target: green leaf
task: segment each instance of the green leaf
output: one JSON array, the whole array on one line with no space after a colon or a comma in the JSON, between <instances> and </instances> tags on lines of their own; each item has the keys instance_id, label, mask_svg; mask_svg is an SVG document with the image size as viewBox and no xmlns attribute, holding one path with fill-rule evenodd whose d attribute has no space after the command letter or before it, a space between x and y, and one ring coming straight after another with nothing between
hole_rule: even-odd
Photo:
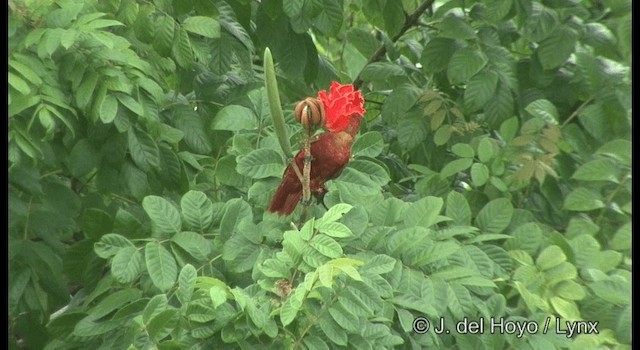
<instances>
[{"instance_id":1,"label":"green leaf","mask_svg":"<svg viewBox=\"0 0 640 350\"><path fill-rule=\"evenodd\" d=\"M132 158L138 167L142 170L146 172L151 170L151 168L158 168L160 164L160 155L158 147L155 141L151 137L150 135L142 131L137 131L133 128L130 128L128 134L128 146Z\"/></svg>"},{"instance_id":2,"label":"green leaf","mask_svg":"<svg viewBox=\"0 0 640 350\"><path fill-rule=\"evenodd\" d=\"M186 264L182 269L179 274L178 279L178 288L176 291L176 295L181 304L184 305L188 303L191 299L193 294L197 273L195 267L190 264Z\"/></svg>"},{"instance_id":3,"label":"green leaf","mask_svg":"<svg viewBox=\"0 0 640 350\"><path fill-rule=\"evenodd\" d=\"M314 26L325 35L336 35L342 26L343 20L343 4L341 1L321 0L321 10L314 20Z\"/></svg>"},{"instance_id":4,"label":"green leaf","mask_svg":"<svg viewBox=\"0 0 640 350\"><path fill-rule=\"evenodd\" d=\"M259 267L261 272L268 277L277 278L283 278L288 279L290 276L290 267L285 263L281 261L274 259L268 259L262 263Z\"/></svg>"},{"instance_id":5,"label":"green leaf","mask_svg":"<svg viewBox=\"0 0 640 350\"><path fill-rule=\"evenodd\" d=\"M386 31L390 35L395 35L400 32L405 20L405 13L403 9L403 4L400 2L392 1L388 1L384 3L383 12L385 13L382 17Z\"/></svg>"},{"instance_id":6,"label":"green leaf","mask_svg":"<svg viewBox=\"0 0 640 350\"><path fill-rule=\"evenodd\" d=\"M498 198L488 203L481 209L476 218L476 223L483 233L501 233L509 224L513 214L513 207L510 200L505 198Z\"/></svg>"},{"instance_id":7,"label":"green leaf","mask_svg":"<svg viewBox=\"0 0 640 350\"><path fill-rule=\"evenodd\" d=\"M326 336L330 340L334 343L342 346L346 347L348 343L348 338L344 328L337 324L329 313L324 313L320 318L318 323L322 331Z\"/></svg>"},{"instance_id":8,"label":"green leaf","mask_svg":"<svg viewBox=\"0 0 640 350\"><path fill-rule=\"evenodd\" d=\"M211 224L213 220L213 204L211 201L203 192L192 190L183 195L180 205L184 222L188 227L201 232L205 232Z\"/></svg>"},{"instance_id":9,"label":"green leaf","mask_svg":"<svg viewBox=\"0 0 640 350\"><path fill-rule=\"evenodd\" d=\"M554 309L557 313L559 315L563 318L569 320L581 320L580 311L574 301L569 301L559 297L552 297L549 301Z\"/></svg>"},{"instance_id":10,"label":"green leaf","mask_svg":"<svg viewBox=\"0 0 640 350\"><path fill-rule=\"evenodd\" d=\"M513 116L514 100L512 93L508 86L501 81L499 81L494 96L489 100L485 106L485 115L488 121L496 127L501 124L504 120Z\"/></svg>"},{"instance_id":11,"label":"green leaf","mask_svg":"<svg viewBox=\"0 0 640 350\"><path fill-rule=\"evenodd\" d=\"M360 272L362 273L379 274L383 274L389 272L393 270L397 261L393 258L383 254L378 254L370 259L361 267Z\"/></svg>"},{"instance_id":12,"label":"green leaf","mask_svg":"<svg viewBox=\"0 0 640 350\"><path fill-rule=\"evenodd\" d=\"M111 272L118 282L128 284L134 281L138 276L141 270L143 262L142 256L139 250L135 247L128 246L120 249L114 257L111 263Z\"/></svg>"},{"instance_id":13,"label":"green leaf","mask_svg":"<svg viewBox=\"0 0 640 350\"><path fill-rule=\"evenodd\" d=\"M445 165L441 170L440 175L443 179L463 171L469 168L473 163L473 159L469 158L460 158L462 159L457 159L450 162Z\"/></svg>"},{"instance_id":14,"label":"green leaf","mask_svg":"<svg viewBox=\"0 0 640 350\"><path fill-rule=\"evenodd\" d=\"M597 58L590 54L583 52L578 52L576 55L576 64L579 70L578 71L587 89L590 94L595 94L606 85L605 82L606 77L603 71L602 64Z\"/></svg>"},{"instance_id":15,"label":"green leaf","mask_svg":"<svg viewBox=\"0 0 640 350\"><path fill-rule=\"evenodd\" d=\"M350 332L357 332L358 330L359 322L358 317L343 307L339 304L334 304L328 308L329 313L339 326L344 329Z\"/></svg>"},{"instance_id":16,"label":"green leaf","mask_svg":"<svg viewBox=\"0 0 640 350\"><path fill-rule=\"evenodd\" d=\"M607 118L607 113L601 104L591 104L582 109L579 115L579 119L585 130L599 141L606 141L611 133L611 127L610 123L606 122Z\"/></svg>"},{"instance_id":17,"label":"green leaf","mask_svg":"<svg viewBox=\"0 0 640 350\"><path fill-rule=\"evenodd\" d=\"M80 218L79 224L86 235L94 239L98 239L112 230L114 225L114 218L103 210L95 208L86 208L83 212Z\"/></svg>"},{"instance_id":18,"label":"green leaf","mask_svg":"<svg viewBox=\"0 0 640 350\"><path fill-rule=\"evenodd\" d=\"M219 19L221 27L223 28L245 46L249 52L254 52L254 47L252 39L242 25L235 20L234 10L229 6L225 4L217 3L216 6L220 12L220 19Z\"/></svg>"},{"instance_id":19,"label":"green leaf","mask_svg":"<svg viewBox=\"0 0 640 350\"><path fill-rule=\"evenodd\" d=\"M179 213L175 206L165 199L161 197L152 195L144 198L142 202L142 206L147 214L151 219L154 231L156 233L162 236L169 236L181 231L181 218Z\"/></svg>"},{"instance_id":20,"label":"green leaf","mask_svg":"<svg viewBox=\"0 0 640 350\"><path fill-rule=\"evenodd\" d=\"M600 194L590 189L583 187L579 187L567 195L564 202L564 209L571 211L589 211L599 209L604 207L604 203L601 198Z\"/></svg>"},{"instance_id":21,"label":"green leaf","mask_svg":"<svg viewBox=\"0 0 640 350\"><path fill-rule=\"evenodd\" d=\"M101 322L96 322L92 316L87 316L75 324L72 335L80 337L95 336L101 335L110 331L117 328L121 324L117 320L113 320Z\"/></svg>"},{"instance_id":22,"label":"green leaf","mask_svg":"<svg viewBox=\"0 0 640 350\"><path fill-rule=\"evenodd\" d=\"M579 35L573 29L567 25L561 25L554 30L547 38L541 41L536 51L539 59L544 69L552 69L564 64L574 50Z\"/></svg>"},{"instance_id":23,"label":"green leaf","mask_svg":"<svg viewBox=\"0 0 640 350\"><path fill-rule=\"evenodd\" d=\"M318 235L309 240L309 245L319 252L323 255L330 258L338 258L343 256L342 248L338 242L327 236L323 235Z\"/></svg>"},{"instance_id":24,"label":"green leaf","mask_svg":"<svg viewBox=\"0 0 640 350\"><path fill-rule=\"evenodd\" d=\"M553 245L544 249L536 259L536 265L542 272L556 266L566 261L567 259L561 248L557 246Z\"/></svg>"},{"instance_id":25,"label":"green leaf","mask_svg":"<svg viewBox=\"0 0 640 350\"><path fill-rule=\"evenodd\" d=\"M8 75L8 79L9 85L10 85L19 92L24 95L28 95L32 92L28 84L21 78L15 74L9 71Z\"/></svg>"},{"instance_id":26,"label":"green leaf","mask_svg":"<svg viewBox=\"0 0 640 350\"><path fill-rule=\"evenodd\" d=\"M500 127L500 134L504 140L508 142L512 140L515 136L518 130L518 118L516 117L503 121ZM482 142L484 139L480 141L482 145ZM480 153L480 150L477 151Z\"/></svg>"},{"instance_id":27,"label":"green leaf","mask_svg":"<svg viewBox=\"0 0 640 350\"><path fill-rule=\"evenodd\" d=\"M457 252L461 249L460 245L452 241L446 241L444 242L436 242L428 247L423 253L422 256L413 263L418 266L423 266L444 259Z\"/></svg>"},{"instance_id":28,"label":"green leaf","mask_svg":"<svg viewBox=\"0 0 640 350\"><path fill-rule=\"evenodd\" d=\"M120 22L115 20L105 19L97 19L87 23L87 24L82 26L82 28L91 29L99 29L114 26L123 26L124 24Z\"/></svg>"},{"instance_id":29,"label":"green leaf","mask_svg":"<svg viewBox=\"0 0 640 350\"><path fill-rule=\"evenodd\" d=\"M225 205L225 211L220 224L220 233L225 237L229 237L236 232L236 229L241 222L254 220L253 219L251 208L247 202L239 198L235 198L228 201Z\"/></svg>"},{"instance_id":30,"label":"green leaf","mask_svg":"<svg viewBox=\"0 0 640 350\"><path fill-rule=\"evenodd\" d=\"M34 85L38 86L42 84L42 80L35 71L31 69L28 65L14 59L9 59L9 66L17 72ZM9 78L10 78L9 82L11 85L11 76L14 75L10 73ZM20 59L20 57L17 58Z\"/></svg>"},{"instance_id":31,"label":"green leaf","mask_svg":"<svg viewBox=\"0 0 640 350\"><path fill-rule=\"evenodd\" d=\"M92 319L99 319L126 305L131 302L140 299L142 293L139 289L127 288L113 292L100 301L86 312L88 313Z\"/></svg>"},{"instance_id":32,"label":"green leaf","mask_svg":"<svg viewBox=\"0 0 640 350\"><path fill-rule=\"evenodd\" d=\"M600 154L611 157L618 161L622 164L628 167L631 165L631 142L627 140L617 139L612 141L608 142L599 148L596 152L596 154Z\"/></svg>"},{"instance_id":33,"label":"green leaf","mask_svg":"<svg viewBox=\"0 0 640 350\"><path fill-rule=\"evenodd\" d=\"M544 278L546 279L547 285L552 286L562 281L573 280L577 277L577 271L575 266L568 262L563 262L549 269L544 272Z\"/></svg>"},{"instance_id":34,"label":"green leaf","mask_svg":"<svg viewBox=\"0 0 640 350\"><path fill-rule=\"evenodd\" d=\"M369 158L359 158L361 159L356 159L349 162L348 167L351 169L356 170L369 178L380 186L386 185L390 180L390 178L387 170L383 163L375 159Z\"/></svg>"},{"instance_id":35,"label":"green leaf","mask_svg":"<svg viewBox=\"0 0 640 350\"><path fill-rule=\"evenodd\" d=\"M47 131L46 132L44 140L52 140L56 125L49 109L46 105L42 105L39 109L38 115L38 119L43 128Z\"/></svg>"},{"instance_id":36,"label":"green leaf","mask_svg":"<svg viewBox=\"0 0 640 350\"><path fill-rule=\"evenodd\" d=\"M82 81L75 92L74 96L77 104L79 108L84 109L88 107L92 96L96 88L99 76L96 72L90 71L85 74Z\"/></svg>"},{"instance_id":37,"label":"green leaf","mask_svg":"<svg viewBox=\"0 0 640 350\"><path fill-rule=\"evenodd\" d=\"M94 250L97 255L103 259L107 259L117 254L117 252L124 248L129 247L135 247L127 238L119 234L114 233L110 233L102 236L99 241L94 244Z\"/></svg>"},{"instance_id":38,"label":"green leaf","mask_svg":"<svg viewBox=\"0 0 640 350\"><path fill-rule=\"evenodd\" d=\"M327 288L332 288L333 282L333 278L334 274L333 271L334 269L330 266L325 264L325 265L320 266L317 270L318 276L318 281L319 279L321 285Z\"/></svg>"},{"instance_id":39,"label":"green leaf","mask_svg":"<svg viewBox=\"0 0 640 350\"><path fill-rule=\"evenodd\" d=\"M340 238L344 238L353 236L352 231L345 225L341 223L337 222L329 222L318 220L316 223L315 228L320 232L332 237Z\"/></svg>"},{"instance_id":40,"label":"green leaf","mask_svg":"<svg viewBox=\"0 0 640 350\"><path fill-rule=\"evenodd\" d=\"M390 62L375 62L367 65L361 72L361 78L365 81L384 81L388 79L406 76L406 74L403 68L397 64Z\"/></svg>"},{"instance_id":41,"label":"green leaf","mask_svg":"<svg viewBox=\"0 0 640 350\"><path fill-rule=\"evenodd\" d=\"M321 223L327 223L337 221L341 219L343 215L350 211L353 207L352 205L345 203L339 203L329 208L329 209L318 222Z\"/></svg>"},{"instance_id":42,"label":"green leaf","mask_svg":"<svg viewBox=\"0 0 640 350\"><path fill-rule=\"evenodd\" d=\"M381 154L384 148L384 141L382 136L379 132L375 131L371 131L357 137L352 145L351 152L353 156L357 156L376 157Z\"/></svg>"},{"instance_id":43,"label":"green leaf","mask_svg":"<svg viewBox=\"0 0 640 350\"><path fill-rule=\"evenodd\" d=\"M183 28L187 31L197 34L201 35L208 38L216 38L220 37L220 24L218 20L213 18L201 16L193 16L185 19L183 23Z\"/></svg>"},{"instance_id":44,"label":"green leaf","mask_svg":"<svg viewBox=\"0 0 640 350\"><path fill-rule=\"evenodd\" d=\"M471 217L472 215L470 207L467 201L464 196L460 193L455 191L450 191L447 196L446 203L446 216L452 219L455 224L463 226L471 224Z\"/></svg>"},{"instance_id":45,"label":"green leaf","mask_svg":"<svg viewBox=\"0 0 640 350\"><path fill-rule=\"evenodd\" d=\"M153 39L153 46L158 52L162 57L168 56L171 50L173 42L175 26L175 21L172 17L165 15L160 15L156 21L155 21L153 30L151 31L153 34L152 41Z\"/></svg>"},{"instance_id":46,"label":"green leaf","mask_svg":"<svg viewBox=\"0 0 640 350\"><path fill-rule=\"evenodd\" d=\"M555 286L554 289L555 292L558 296L568 300L581 300L585 298L586 294L584 287L576 282L572 281L562 281Z\"/></svg>"},{"instance_id":47,"label":"green leaf","mask_svg":"<svg viewBox=\"0 0 640 350\"><path fill-rule=\"evenodd\" d=\"M504 18L510 11L512 7L513 3L509 1L494 0L492 1L485 2L486 6L484 13L488 20L492 22L497 22Z\"/></svg>"},{"instance_id":48,"label":"green leaf","mask_svg":"<svg viewBox=\"0 0 640 350\"><path fill-rule=\"evenodd\" d=\"M260 179L270 177L278 177L282 176L285 167L281 155L273 149L265 148L261 148L252 151L247 155L239 157L236 169L238 173L255 179Z\"/></svg>"},{"instance_id":49,"label":"green leaf","mask_svg":"<svg viewBox=\"0 0 640 350\"><path fill-rule=\"evenodd\" d=\"M293 298L288 298L282 305L280 309L280 319L284 328L292 322L293 322L300 308L294 305Z\"/></svg>"},{"instance_id":50,"label":"green leaf","mask_svg":"<svg viewBox=\"0 0 640 350\"><path fill-rule=\"evenodd\" d=\"M616 250L627 250L631 249L632 235L631 222L627 222L618 229L609 243L609 248Z\"/></svg>"},{"instance_id":51,"label":"green leaf","mask_svg":"<svg viewBox=\"0 0 640 350\"><path fill-rule=\"evenodd\" d=\"M468 290L464 287L458 284L449 284L448 293L448 302L447 306L452 313L456 318L463 318L466 312L465 310L469 310L473 308L473 300Z\"/></svg>"},{"instance_id":52,"label":"green leaf","mask_svg":"<svg viewBox=\"0 0 640 350\"><path fill-rule=\"evenodd\" d=\"M453 145L451 149L452 152L456 155L462 158L473 158L475 154L474 150L473 149L469 144L463 143L458 143L454 145Z\"/></svg>"},{"instance_id":53,"label":"green leaf","mask_svg":"<svg viewBox=\"0 0 640 350\"><path fill-rule=\"evenodd\" d=\"M166 292L174 286L178 274L176 262L170 252L158 242L153 241L146 244L145 249L145 256L146 266L152 281L155 286L162 291Z\"/></svg>"},{"instance_id":54,"label":"green leaf","mask_svg":"<svg viewBox=\"0 0 640 350\"><path fill-rule=\"evenodd\" d=\"M557 109L553 103L545 99L539 99L528 104L525 108L526 111L535 117L541 118L542 119L549 124L553 125L557 125L559 118Z\"/></svg>"},{"instance_id":55,"label":"green leaf","mask_svg":"<svg viewBox=\"0 0 640 350\"><path fill-rule=\"evenodd\" d=\"M443 199L438 197L428 196L421 199L416 202L412 203L405 213L405 218L404 222L407 227L416 227L418 226L428 228L441 221L442 216L439 216L443 205Z\"/></svg>"},{"instance_id":56,"label":"green leaf","mask_svg":"<svg viewBox=\"0 0 640 350\"><path fill-rule=\"evenodd\" d=\"M546 7L541 2L530 2L531 9L524 22L522 32L522 36L533 42L538 42L546 38L556 27L558 23L558 15L556 11Z\"/></svg>"},{"instance_id":57,"label":"green leaf","mask_svg":"<svg viewBox=\"0 0 640 350\"><path fill-rule=\"evenodd\" d=\"M483 163L486 163L493 158L495 154L494 153L493 141L489 138L488 137L484 137L479 141L477 152L479 160Z\"/></svg>"},{"instance_id":58,"label":"green leaf","mask_svg":"<svg viewBox=\"0 0 640 350\"><path fill-rule=\"evenodd\" d=\"M477 187L483 186L488 180L490 176L489 170L485 164L479 163L474 163L471 168L470 172L473 185Z\"/></svg>"},{"instance_id":59,"label":"green leaf","mask_svg":"<svg viewBox=\"0 0 640 350\"><path fill-rule=\"evenodd\" d=\"M211 128L215 130L228 130L232 131L247 130L253 130L257 128L258 124L257 117L251 109L237 105L228 105L223 108L217 113L212 122Z\"/></svg>"},{"instance_id":60,"label":"green leaf","mask_svg":"<svg viewBox=\"0 0 640 350\"><path fill-rule=\"evenodd\" d=\"M441 32L439 36L447 38L464 40L468 39L472 39L476 38L476 34L474 29L469 25L465 19L458 17L454 15L448 15L442 19L439 28Z\"/></svg>"},{"instance_id":61,"label":"green leaf","mask_svg":"<svg viewBox=\"0 0 640 350\"><path fill-rule=\"evenodd\" d=\"M192 47L191 42L188 35L186 31L180 28L175 34L173 43L172 48L172 54L176 61L176 62L180 67L188 69L190 68L194 61L194 56Z\"/></svg>"},{"instance_id":62,"label":"green leaf","mask_svg":"<svg viewBox=\"0 0 640 350\"><path fill-rule=\"evenodd\" d=\"M118 109L118 102L115 96L109 93L104 99L100 107L100 119L103 123L107 124L112 123L116 116Z\"/></svg>"},{"instance_id":63,"label":"green leaf","mask_svg":"<svg viewBox=\"0 0 640 350\"><path fill-rule=\"evenodd\" d=\"M498 78L498 74L491 70L484 69L472 77L467 84L464 94L464 106L467 112L471 113L482 109L494 94L497 86Z\"/></svg>"},{"instance_id":64,"label":"green leaf","mask_svg":"<svg viewBox=\"0 0 640 350\"><path fill-rule=\"evenodd\" d=\"M423 50L420 62L424 67L427 72L434 73L447 69L453 54L458 49L459 45L455 40L439 37L435 37L428 42Z\"/></svg>"},{"instance_id":65,"label":"green leaf","mask_svg":"<svg viewBox=\"0 0 640 350\"><path fill-rule=\"evenodd\" d=\"M212 286L209 291L209 295L212 302L214 308L218 308L218 307L226 302L227 298L227 288L222 286Z\"/></svg>"},{"instance_id":66,"label":"green leaf","mask_svg":"<svg viewBox=\"0 0 640 350\"><path fill-rule=\"evenodd\" d=\"M441 146L447 143L451 136L451 130L449 126L450 125L444 125L437 130L434 135L434 142L436 145Z\"/></svg>"},{"instance_id":67,"label":"green leaf","mask_svg":"<svg viewBox=\"0 0 640 350\"><path fill-rule=\"evenodd\" d=\"M128 109L137 115L142 116L145 114L142 105L137 101L130 96L122 93L117 93L115 94L119 102L123 105Z\"/></svg>"},{"instance_id":68,"label":"green leaf","mask_svg":"<svg viewBox=\"0 0 640 350\"><path fill-rule=\"evenodd\" d=\"M617 305L629 305L631 296L631 285L629 282L617 277L611 277L610 279L602 280L588 284L588 288L597 296L602 299Z\"/></svg>"},{"instance_id":69,"label":"green leaf","mask_svg":"<svg viewBox=\"0 0 640 350\"><path fill-rule=\"evenodd\" d=\"M185 142L193 152L206 155L211 154L212 150L211 145L209 141L209 137L205 131L204 125L199 115L190 109L187 113L174 114L177 119L176 123L176 127L184 132L184 140Z\"/></svg>"},{"instance_id":70,"label":"green leaf","mask_svg":"<svg viewBox=\"0 0 640 350\"><path fill-rule=\"evenodd\" d=\"M617 337L620 341L624 343L631 344L632 329L631 328L632 320L631 305L625 307L618 318L617 326L616 329Z\"/></svg>"},{"instance_id":71,"label":"green leaf","mask_svg":"<svg viewBox=\"0 0 640 350\"><path fill-rule=\"evenodd\" d=\"M587 181L607 181L615 183L619 183L618 176L618 170L615 163L608 159L596 159L582 165L576 170L572 176L573 179Z\"/></svg>"},{"instance_id":72,"label":"green leaf","mask_svg":"<svg viewBox=\"0 0 640 350\"><path fill-rule=\"evenodd\" d=\"M72 174L77 177L83 177L93 170L97 166L100 159L93 145L86 139L80 139L73 147L68 156L67 163Z\"/></svg>"},{"instance_id":73,"label":"green leaf","mask_svg":"<svg viewBox=\"0 0 640 350\"><path fill-rule=\"evenodd\" d=\"M244 236L249 236L255 231L255 227L251 233L236 234L225 242L222 248L222 258L225 260L234 262L229 267L229 271L236 272L242 272L251 269L262 252L262 248L256 243Z\"/></svg>"},{"instance_id":74,"label":"green leaf","mask_svg":"<svg viewBox=\"0 0 640 350\"><path fill-rule=\"evenodd\" d=\"M312 335L308 335L304 337L303 342L307 349L312 350L329 350L329 348L325 342L320 338L316 336Z\"/></svg>"},{"instance_id":75,"label":"green leaf","mask_svg":"<svg viewBox=\"0 0 640 350\"><path fill-rule=\"evenodd\" d=\"M447 69L447 77L452 85L464 84L465 83L476 74L482 70L489 60L483 52L468 47L464 47L457 50L452 56Z\"/></svg>"},{"instance_id":76,"label":"green leaf","mask_svg":"<svg viewBox=\"0 0 640 350\"><path fill-rule=\"evenodd\" d=\"M370 196L374 196L380 193L380 186L368 176L347 166L336 180L336 184L342 196L348 196L352 198L360 198Z\"/></svg>"},{"instance_id":77,"label":"green leaf","mask_svg":"<svg viewBox=\"0 0 640 350\"><path fill-rule=\"evenodd\" d=\"M200 261L206 261L208 256L211 252L211 246L210 242L201 235L197 233L185 231L175 234L171 239L171 241L179 246L196 259Z\"/></svg>"},{"instance_id":78,"label":"green leaf","mask_svg":"<svg viewBox=\"0 0 640 350\"><path fill-rule=\"evenodd\" d=\"M410 150L422 144L426 139L428 135L427 126L422 116L418 117L409 117L401 121L398 126L397 133L398 141L403 150ZM445 127L440 128L445 130Z\"/></svg>"},{"instance_id":79,"label":"green leaf","mask_svg":"<svg viewBox=\"0 0 640 350\"><path fill-rule=\"evenodd\" d=\"M146 330L151 338L155 341L159 341L163 339L168 335L175 329L178 324L180 320L180 314L178 310L171 308L173 309L168 309L161 312L152 318L146 326Z\"/></svg>"}]
</instances>

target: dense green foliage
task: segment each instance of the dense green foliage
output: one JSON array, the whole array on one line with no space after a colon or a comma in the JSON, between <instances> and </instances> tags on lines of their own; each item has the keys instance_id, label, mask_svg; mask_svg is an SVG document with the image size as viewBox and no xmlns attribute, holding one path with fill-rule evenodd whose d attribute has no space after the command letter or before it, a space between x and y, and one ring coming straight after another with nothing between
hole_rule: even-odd
<instances>
[{"instance_id":1,"label":"dense green foliage","mask_svg":"<svg viewBox=\"0 0 640 350\"><path fill-rule=\"evenodd\" d=\"M221 348L372 349L631 348L631 255L630 74L631 0L425 0L134 0L9 0L9 333L11 349L217 349ZM353 158L338 178L329 182L323 204L313 205L311 220L298 222L300 209L286 219L264 212L291 154L283 154L273 126L264 85L263 54L267 46L273 54L286 127L293 148L299 148L301 128L290 113L296 101L328 88L332 80L359 85L367 102L365 119L352 150ZM461 334L416 334L411 328L415 317L444 318L450 330L463 317L538 322L537 334ZM569 321L598 321L598 334L554 334ZM550 319L550 332L541 330Z\"/></svg>"}]
</instances>

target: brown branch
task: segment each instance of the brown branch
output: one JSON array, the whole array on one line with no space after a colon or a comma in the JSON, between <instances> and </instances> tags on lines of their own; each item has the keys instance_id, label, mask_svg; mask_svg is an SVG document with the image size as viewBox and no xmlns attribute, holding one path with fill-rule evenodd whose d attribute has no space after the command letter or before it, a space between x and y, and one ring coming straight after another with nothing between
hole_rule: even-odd
<instances>
[{"instance_id":1,"label":"brown branch","mask_svg":"<svg viewBox=\"0 0 640 350\"><path fill-rule=\"evenodd\" d=\"M409 15L405 17L405 21L401 29L391 40L391 42L395 43L412 27L417 25L419 17L436 1L434 0L425 0L420 4L416 10ZM365 66L365 67L370 64L374 62L380 61L386 54L387 50L383 43L370 58ZM353 83L355 90L359 89L363 82L361 78L362 70L356 78Z\"/></svg>"},{"instance_id":2,"label":"brown branch","mask_svg":"<svg viewBox=\"0 0 640 350\"><path fill-rule=\"evenodd\" d=\"M310 188L310 180L311 160L312 156L310 150L310 134L304 139L304 153L305 157L303 159L303 203L308 203L310 199L311 195Z\"/></svg>"},{"instance_id":3,"label":"brown branch","mask_svg":"<svg viewBox=\"0 0 640 350\"><path fill-rule=\"evenodd\" d=\"M300 225L302 226L306 220L307 216L308 216L311 202L310 179L311 164L312 158L310 149L311 127L311 123L308 123L307 134L304 141L303 176L303 199L302 197L303 211L300 217ZM308 117L308 113L303 113L303 118ZM309 108L307 105L305 108Z\"/></svg>"}]
</instances>

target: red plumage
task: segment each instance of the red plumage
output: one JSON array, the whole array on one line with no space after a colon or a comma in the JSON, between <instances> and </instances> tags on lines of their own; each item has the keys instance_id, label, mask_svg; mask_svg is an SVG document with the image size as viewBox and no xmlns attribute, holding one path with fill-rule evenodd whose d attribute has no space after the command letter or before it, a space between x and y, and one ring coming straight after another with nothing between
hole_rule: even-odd
<instances>
[{"instance_id":1,"label":"red plumage","mask_svg":"<svg viewBox=\"0 0 640 350\"><path fill-rule=\"evenodd\" d=\"M358 131L365 109L363 108L364 100L360 92L354 89L353 85L349 84L343 85L333 81L328 92L324 90L318 93L318 98L321 102L326 116L323 127L329 131L319 135L317 139L310 144L311 161L310 182L310 189L312 193L320 194L324 192L324 184L327 180L337 177L350 158L350 151L353 140ZM302 197L302 184L291 164L285 170L282 181L275 193L269 206L268 211L284 215L291 214ZM295 163L302 175L304 163L305 153L302 149L295 157Z\"/></svg>"},{"instance_id":2,"label":"red plumage","mask_svg":"<svg viewBox=\"0 0 640 350\"><path fill-rule=\"evenodd\" d=\"M338 176L350 159L350 151L354 137L358 130L361 120L361 116L355 113L349 117L349 123L343 131L335 132L327 132L319 135L317 140L310 144L310 151L312 158L310 176L310 189L312 193L324 193L324 183L329 180ZM269 206L268 210L283 215L291 214L302 197L302 185L293 168L290 164L284 172L283 179L275 193ZM304 162L304 149L295 156L295 162L302 174Z\"/></svg>"}]
</instances>

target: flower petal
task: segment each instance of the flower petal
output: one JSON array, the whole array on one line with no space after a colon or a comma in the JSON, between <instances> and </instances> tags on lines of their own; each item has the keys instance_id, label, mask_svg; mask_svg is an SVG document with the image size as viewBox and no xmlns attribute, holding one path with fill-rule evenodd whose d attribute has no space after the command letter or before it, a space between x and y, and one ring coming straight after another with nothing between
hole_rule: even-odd
<instances>
[{"instance_id":1,"label":"flower petal","mask_svg":"<svg viewBox=\"0 0 640 350\"><path fill-rule=\"evenodd\" d=\"M362 115L366 112L363 107L364 101L360 91L355 90L352 84L341 84L335 81L330 84L329 93L325 90L318 92L318 98L322 101L326 114L326 119L325 128L330 131L337 132L344 130L348 125L350 117L355 114Z\"/></svg>"}]
</instances>

